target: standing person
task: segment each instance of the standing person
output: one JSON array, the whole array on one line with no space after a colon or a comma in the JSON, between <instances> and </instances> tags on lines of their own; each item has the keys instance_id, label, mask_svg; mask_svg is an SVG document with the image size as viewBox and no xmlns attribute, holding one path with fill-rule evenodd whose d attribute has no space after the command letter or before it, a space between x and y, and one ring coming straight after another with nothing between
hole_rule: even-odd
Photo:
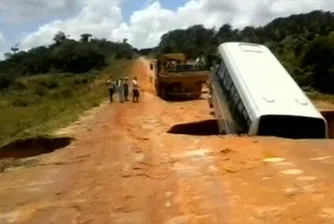
<instances>
[{"instance_id":1,"label":"standing person","mask_svg":"<svg viewBox=\"0 0 334 224\"><path fill-rule=\"evenodd\" d=\"M139 103L139 98L140 96L138 83L137 81L137 77L134 77L132 81L132 85L133 99L133 103Z\"/></svg>"},{"instance_id":2,"label":"standing person","mask_svg":"<svg viewBox=\"0 0 334 224\"><path fill-rule=\"evenodd\" d=\"M108 89L109 91L110 103L114 102L113 101L113 97L115 90L115 82L113 80L109 80L108 78L107 83Z\"/></svg>"},{"instance_id":3,"label":"standing person","mask_svg":"<svg viewBox=\"0 0 334 224\"><path fill-rule=\"evenodd\" d=\"M119 99L122 104L124 101L124 88L122 79L119 79L118 82L119 95Z\"/></svg>"},{"instance_id":4,"label":"standing person","mask_svg":"<svg viewBox=\"0 0 334 224\"><path fill-rule=\"evenodd\" d=\"M128 80L129 79L125 78L123 84L124 89L124 93L125 101L128 101L129 89Z\"/></svg>"}]
</instances>

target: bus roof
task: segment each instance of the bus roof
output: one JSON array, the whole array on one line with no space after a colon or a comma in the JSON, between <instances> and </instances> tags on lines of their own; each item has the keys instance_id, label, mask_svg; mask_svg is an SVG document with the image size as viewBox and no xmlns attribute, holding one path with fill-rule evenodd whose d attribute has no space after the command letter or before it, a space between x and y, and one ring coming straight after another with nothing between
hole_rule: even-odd
<instances>
[{"instance_id":1,"label":"bus roof","mask_svg":"<svg viewBox=\"0 0 334 224\"><path fill-rule=\"evenodd\" d=\"M222 57L243 100L248 102L250 106L256 110L258 116L266 114L274 114L319 117L323 117L315 108L312 103L278 60L266 46L257 44L241 42L228 42L219 45L219 52Z\"/></svg>"}]
</instances>

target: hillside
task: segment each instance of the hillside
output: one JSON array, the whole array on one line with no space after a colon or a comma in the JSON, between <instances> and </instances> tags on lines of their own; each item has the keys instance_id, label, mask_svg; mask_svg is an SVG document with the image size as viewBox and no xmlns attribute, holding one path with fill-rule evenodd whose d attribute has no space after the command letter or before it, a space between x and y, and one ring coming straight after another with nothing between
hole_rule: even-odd
<instances>
[{"instance_id":1,"label":"hillside","mask_svg":"<svg viewBox=\"0 0 334 224\"><path fill-rule=\"evenodd\" d=\"M153 53L157 54L177 52L184 52L188 57L195 58L201 55L209 56L216 53L216 47L223 42L234 41L241 41L258 43L267 45L281 61L290 73L301 86L314 88L326 93L334 93L334 17L334 12L313 11L306 14L291 15L285 18L278 18L262 27L258 27L248 26L241 30L235 29L230 24L225 24L217 30L204 28L202 25L196 25L184 30L177 30L171 31L163 35L159 45L151 50L145 49L141 52L147 54Z\"/></svg>"},{"instance_id":2,"label":"hillside","mask_svg":"<svg viewBox=\"0 0 334 224\"><path fill-rule=\"evenodd\" d=\"M0 92L0 145L19 138L25 138L46 135L59 128L67 126L71 122L75 121L81 113L93 107L99 106L102 101L109 95L105 85L105 80L109 77L117 78L126 75L133 60L121 59L113 59L107 61L107 65L101 71L95 70L80 74L62 73L52 73L40 75L28 76L20 76L13 80L10 86L4 90Z\"/></svg>"}]
</instances>

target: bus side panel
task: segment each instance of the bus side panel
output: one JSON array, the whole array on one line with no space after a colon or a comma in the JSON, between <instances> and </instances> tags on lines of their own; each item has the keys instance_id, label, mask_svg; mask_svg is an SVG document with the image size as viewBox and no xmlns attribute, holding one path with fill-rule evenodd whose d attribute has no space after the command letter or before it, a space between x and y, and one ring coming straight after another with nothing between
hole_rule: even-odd
<instances>
[{"instance_id":1,"label":"bus side panel","mask_svg":"<svg viewBox=\"0 0 334 224\"><path fill-rule=\"evenodd\" d=\"M237 131L236 125L231 115L223 93L218 81L214 74L213 75L211 74L212 95L212 99L213 105L217 120L219 128L221 133L224 132L227 134L235 134L237 133L236 129Z\"/></svg>"}]
</instances>

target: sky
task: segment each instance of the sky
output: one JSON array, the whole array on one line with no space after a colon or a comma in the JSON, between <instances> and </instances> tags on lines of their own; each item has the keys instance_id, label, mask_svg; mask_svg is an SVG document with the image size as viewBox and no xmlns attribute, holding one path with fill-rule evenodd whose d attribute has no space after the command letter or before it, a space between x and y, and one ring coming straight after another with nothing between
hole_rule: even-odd
<instances>
[{"instance_id":1,"label":"sky","mask_svg":"<svg viewBox=\"0 0 334 224\"><path fill-rule=\"evenodd\" d=\"M63 31L72 38L78 39L82 33L90 33L99 38L104 38L114 41L120 41L126 38L134 47L141 48L153 47L158 44L162 35L170 30L187 27L197 24L202 24L208 28L218 28L227 22L238 29L248 25L258 26L266 24L275 18L298 13L305 13L316 10L334 11L334 0L159 0L41 0L0 0L0 60L3 56L3 53L8 52L11 47L18 43L21 50L27 50L37 46L50 44L55 34L59 31Z\"/></svg>"}]
</instances>

